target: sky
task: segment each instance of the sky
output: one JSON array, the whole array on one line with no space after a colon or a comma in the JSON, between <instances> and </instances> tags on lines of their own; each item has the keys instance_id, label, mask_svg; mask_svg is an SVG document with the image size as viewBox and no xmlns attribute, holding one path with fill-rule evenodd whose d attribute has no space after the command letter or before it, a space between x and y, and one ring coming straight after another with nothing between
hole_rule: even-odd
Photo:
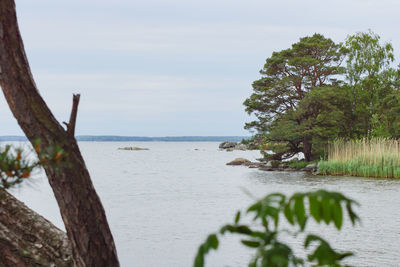
<instances>
[{"instance_id":1,"label":"sky","mask_svg":"<svg viewBox=\"0 0 400 267\"><path fill-rule=\"evenodd\" d=\"M112 0L67 0L16 0L19 25L34 78L41 94L58 120L68 121L74 93L81 93L76 135L176 136L191 135L209 136L226 135L250 135L248 131L243 129L244 123L252 120L244 111L243 101L252 94L252 82L261 77L259 71L273 51L278 51L288 48L301 37L320 33L340 43L349 35L370 29L381 36L382 41L392 42L397 58L400 50L399 17L400 0L339 0L335 1L313 0L287 0L273 1L249 0L245 1L227 0ZM1 94L0 99L0 135L23 135Z\"/></svg>"}]
</instances>

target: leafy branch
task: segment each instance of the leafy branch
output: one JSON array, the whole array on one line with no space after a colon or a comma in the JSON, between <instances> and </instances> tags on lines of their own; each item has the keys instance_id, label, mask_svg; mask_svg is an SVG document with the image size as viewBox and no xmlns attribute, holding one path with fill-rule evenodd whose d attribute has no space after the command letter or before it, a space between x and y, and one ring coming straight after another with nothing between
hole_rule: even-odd
<instances>
[{"instance_id":1,"label":"leafy branch","mask_svg":"<svg viewBox=\"0 0 400 267\"><path fill-rule=\"evenodd\" d=\"M315 248L307 255L307 259L303 259L295 256L293 250L286 244L279 241L279 234L283 232L279 227L279 223L282 217L296 230L290 234L294 236L301 232L304 232L308 223L311 219L318 223L333 224L339 231L343 224L343 213L346 211L351 222L354 226L360 219L353 210L353 206L359 204L353 200L346 197L340 193L320 190L303 193L296 193L289 198L282 194L278 193L270 194L255 203L248 208L245 215L252 215L252 226L240 224L242 213L238 210L233 224L228 224L222 227L219 232L209 235L205 242L199 247L194 264L195 267L203 267L206 254L211 250L217 250L219 245L219 241L218 237L227 233L240 235L245 237L241 241L242 244L255 250L255 254L248 266L253 267L304 266L305 262L309 262L317 266L343 266L340 261L354 254L350 252L339 252L334 250L327 241L316 235L308 234L303 245L305 250L311 247Z\"/></svg>"},{"instance_id":2,"label":"leafy branch","mask_svg":"<svg viewBox=\"0 0 400 267\"><path fill-rule=\"evenodd\" d=\"M13 149L10 145L6 145L4 148L0 148L0 188L7 189L15 185L19 184L30 177L33 171L34 170L40 167L56 164L60 164L64 155L64 153L62 149L56 146L50 146L46 149L42 149L40 141L36 141L34 145L34 149L37 154L37 158L33 160L29 160L26 156L26 152L21 148L15 148Z\"/></svg>"}]
</instances>

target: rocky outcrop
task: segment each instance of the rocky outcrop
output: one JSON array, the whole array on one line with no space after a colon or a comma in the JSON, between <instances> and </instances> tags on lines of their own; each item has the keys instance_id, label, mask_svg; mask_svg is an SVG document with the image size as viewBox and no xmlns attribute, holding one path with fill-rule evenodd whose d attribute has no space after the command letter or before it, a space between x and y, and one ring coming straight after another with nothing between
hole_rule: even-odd
<instances>
[{"instance_id":1,"label":"rocky outcrop","mask_svg":"<svg viewBox=\"0 0 400 267\"><path fill-rule=\"evenodd\" d=\"M226 142L222 142L219 146L220 149L225 149L234 148L237 144L236 142L224 141Z\"/></svg>"},{"instance_id":2,"label":"rocky outcrop","mask_svg":"<svg viewBox=\"0 0 400 267\"><path fill-rule=\"evenodd\" d=\"M219 149L228 151L239 150L248 150L248 149L247 145L239 143L229 141L225 141L227 142L224 142L219 145Z\"/></svg>"},{"instance_id":3,"label":"rocky outcrop","mask_svg":"<svg viewBox=\"0 0 400 267\"><path fill-rule=\"evenodd\" d=\"M258 168L259 170L266 171L284 171L289 172L300 171L309 172L314 174L318 174L318 164L316 163L310 164L303 168L299 169L293 167L284 162L279 161L257 162L252 162L246 159L242 158L236 158L236 159L226 164L226 165L239 166L246 166L250 168Z\"/></svg>"}]
</instances>

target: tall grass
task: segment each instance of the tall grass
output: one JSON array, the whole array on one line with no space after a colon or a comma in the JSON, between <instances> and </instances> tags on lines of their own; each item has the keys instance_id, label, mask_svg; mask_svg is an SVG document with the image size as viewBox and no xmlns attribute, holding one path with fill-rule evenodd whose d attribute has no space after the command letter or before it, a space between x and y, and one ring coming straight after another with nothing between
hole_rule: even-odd
<instances>
[{"instance_id":1,"label":"tall grass","mask_svg":"<svg viewBox=\"0 0 400 267\"><path fill-rule=\"evenodd\" d=\"M361 176L368 177L391 178L400 178L400 140L381 138L375 138L371 139L365 139L349 141L339 140L335 141L328 146L328 161L319 161L318 169L321 174Z\"/></svg>"}]
</instances>

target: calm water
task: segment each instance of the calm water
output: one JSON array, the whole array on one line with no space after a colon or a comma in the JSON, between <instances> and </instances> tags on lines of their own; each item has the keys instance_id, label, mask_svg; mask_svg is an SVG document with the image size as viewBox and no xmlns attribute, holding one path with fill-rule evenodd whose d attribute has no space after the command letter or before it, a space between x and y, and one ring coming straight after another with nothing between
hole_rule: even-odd
<instances>
[{"instance_id":1,"label":"calm water","mask_svg":"<svg viewBox=\"0 0 400 267\"><path fill-rule=\"evenodd\" d=\"M255 169L226 166L225 163L237 157L244 157L254 161L260 154L255 151L238 151L230 152L218 151L218 143L89 143L81 142L80 146L96 188L103 202L116 243L122 266L133 266L144 267L151 266L182 267L191 266L198 246L208 234L215 231L224 223L232 222L235 212L239 208L244 208L254 200L243 191L248 190L256 197L260 197L268 193L277 191L287 193L322 188L341 191L357 200L362 205L357 210L362 220L362 225L351 229L349 222L345 223L344 231L338 232L331 226L327 228L313 227L313 231L320 234L338 247L357 252L356 256L349 263L358 266L400 266L400 181L345 177L321 177L298 173L263 172ZM38 176L33 182L12 191L19 199L63 229L63 225L54 198L46 180ZM235 238L227 238L222 241L220 250L207 258L207 267L231 266L245 266L250 256L249 251L241 247ZM123 151L116 148L124 146L137 146L150 148L150 151ZM292 241L296 247L300 241Z\"/></svg>"}]
</instances>

